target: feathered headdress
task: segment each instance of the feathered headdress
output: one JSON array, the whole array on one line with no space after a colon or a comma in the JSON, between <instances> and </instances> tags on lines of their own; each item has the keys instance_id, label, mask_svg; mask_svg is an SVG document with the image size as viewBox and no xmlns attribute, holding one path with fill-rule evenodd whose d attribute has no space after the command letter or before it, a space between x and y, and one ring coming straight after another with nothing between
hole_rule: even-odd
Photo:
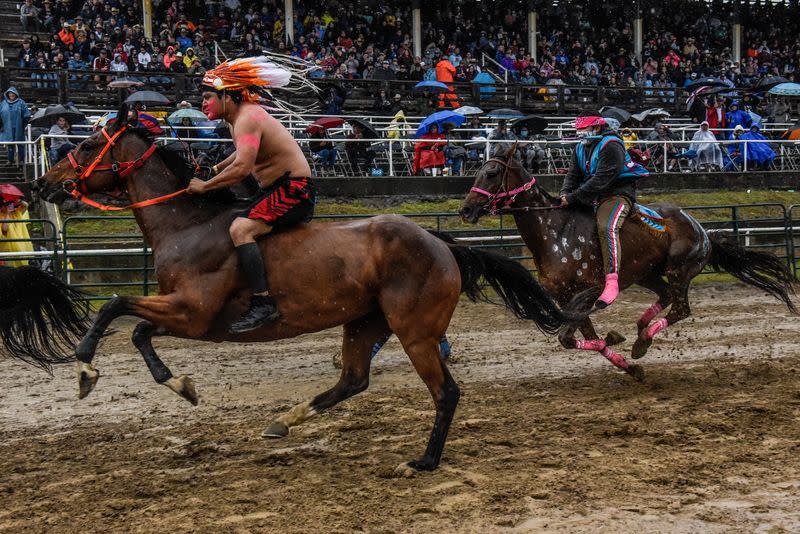
<instances>
[{"instance_id":1,"label":"feathered headdress","mask_svg":"<svg viewBox=\"0 0 800 534\"><path fill-rule=\"evenodd\" d=\"M206 72L203 78L202 85L211 87L217 90L224 90L228 89L242 92L244 101L258 102L263 95L273 88L296 89L306 88L318 93L317 88L305 75L318 67L295 58L265 52L264 56L251 57L229 60L222 63L215 68Z\"/></svg>"}]
</instances>

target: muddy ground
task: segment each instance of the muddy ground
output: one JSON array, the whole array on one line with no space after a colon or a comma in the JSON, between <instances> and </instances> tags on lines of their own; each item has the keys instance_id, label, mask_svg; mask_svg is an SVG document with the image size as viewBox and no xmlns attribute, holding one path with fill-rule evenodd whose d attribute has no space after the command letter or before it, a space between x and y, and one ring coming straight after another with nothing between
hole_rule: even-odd
<instances>
[{"instance_id":1,"label":"muddy ground","mask_svg":"<svg viewBox=\"0 0 800 534\"><path fill-rule=\"evenodd\" d=\"M0 532L534 532L538 531L609 532L799 532L800 526L800 350L797 345L800 320L754 289L729 284L694 289L694 317L670 329L645 358L646 381L638 384L598 356L561 350L554 341L489 305L460 304L450 332L457 361L450 365L463 393L440 470L405 479L394 474L395 466L422 454L433 418L432 401L394 340L376 360L369 390L296 428L283 440L265 441L258 435L276 414L334 384L337 374L331 362L341 339L338 330L262 345L215 345L157 339L156 348L174 371L192 374L202 400L197 409L154 382L128 339L132 323L118 322L120 333L105 340L96 362L102 375L94 393L78 402L72 367L58 367L53 378L12 361L2 361L5 379L0 390ZM601 316L601 331L613 326L633 339L633 320L651 301L646 292L630 292Z\"/></svg>"}]
</instances>

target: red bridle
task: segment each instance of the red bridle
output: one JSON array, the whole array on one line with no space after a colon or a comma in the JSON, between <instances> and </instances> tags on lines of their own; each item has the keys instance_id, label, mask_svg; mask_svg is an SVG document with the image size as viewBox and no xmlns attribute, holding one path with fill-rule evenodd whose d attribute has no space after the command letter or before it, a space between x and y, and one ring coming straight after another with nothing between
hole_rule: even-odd
<instances>
[{"instance_id":1,"label":"red bridle","mask_svg":"<svg viewBox=\"0 0 800 534\"><path fill-rule=\"evenodd\" d=\"M156 152L156 145L152 144L137 160L120 162L114 161L109 164L100 164L105 155L111 151L116 141L127 129L129 125L124 125L112 135L109 135L105 127L101 131L108 141L89 166L84 168L76 161L74 154L76 149L68 153L67 157L76 174L76 180L64 180L63 185L64 190L79 201L96 208L107 211L115 211L139 208L161 203L186 193L186 189L181 190L155 198L135 203L122 207L105 205L85 197L86 191L85 181L96 171L110 171L117 177L123 179L141 167Z\"/></svg>"},{"instance_id":2,"label":"red bridle","mask_svg":"<svg viewBox=\"0 0 800 534\"><path fill-rule=\"evenodd\" d=\"M496 215L501 210L509 207L515 202L517 195L530 190L536 182L535 177L523 185L512 190L507 190L507 175L513 155L513 152L508 161L504 161L498 158L491 158L485 163L494 162L504 166L500 190L495 193L491 193L483 189L473 186L469 191L481 194L487 197L488 207L487 211L492 215Z\"/></svg>"}]
</instances>

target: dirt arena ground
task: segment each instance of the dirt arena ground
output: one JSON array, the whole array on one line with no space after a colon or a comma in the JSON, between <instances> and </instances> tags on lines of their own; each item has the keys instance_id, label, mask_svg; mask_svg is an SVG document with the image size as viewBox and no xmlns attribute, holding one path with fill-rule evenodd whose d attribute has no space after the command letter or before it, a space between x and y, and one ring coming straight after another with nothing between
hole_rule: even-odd
<instances>
[{"instance_id":1,"label":"dirt arena ground","mask_svg":"<svg viewBox=\"0 0 800 534\"><path fill-rule=\"evenodd\" d=\"M450 367L464 392L439 471L406 478L394 474L396 465L421 455L433 420L432 402L395 340L377 357L369 390L296 428L284 440L264 441L258 435L277 413L328 388L338 377L331 360L340 342L339 330L264 345L211 345L164 339L155 346L173 371L192 374L202 401L197 409L153 381L128 339L132 323L118 322L120 333L105 340L96 362L102 376L94 393L78 402L72 367L57 368L55 378L8 360L2 362L5 378L0 393L0 532L483 532L800 532L800 350L797 345L800 320L754 289L719 284L694 289L694 318L670 329L643 360L648 378L641 384L612 369L601 357L560 350L555 342L492 306L462 303L449 332L457 359ZM644 292L629 292L600 321L602 331L613 326L633 339L633 321L652 298Z\"/></svg>"}]
</instances>

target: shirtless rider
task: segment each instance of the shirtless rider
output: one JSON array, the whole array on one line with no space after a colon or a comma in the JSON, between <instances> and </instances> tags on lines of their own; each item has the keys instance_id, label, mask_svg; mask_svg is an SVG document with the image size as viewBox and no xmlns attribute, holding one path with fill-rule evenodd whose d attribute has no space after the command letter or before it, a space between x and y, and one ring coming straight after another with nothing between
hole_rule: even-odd
<instances>
[{"instance_id":1,"label":"shirtless rider","mask_svg":"<svg viewBox=\"0 0 800 534\"><path fill-rule=\"evenodd\" d=\"M238 183L252 174L261 187L250 207L232 221L230 232L240 263L253 294L249 308L230 328L231 333L243 333L257 328L280 317L275 301L268 291L265 263L255 239L269 233L283 230L312 218L315 204L315 191L310 179L311 170L299 146L290 133L258 103L259 97L256 89L279 87L286 84L291 74L264 58L246 58L226 62L205 74L202 89L202 110L210 120L224 119L230 126L236 150L232 155L212 168L213 176L208 182L194 177L189 184L188 193L201 194Z\"/></svg>"}]
</instances>

